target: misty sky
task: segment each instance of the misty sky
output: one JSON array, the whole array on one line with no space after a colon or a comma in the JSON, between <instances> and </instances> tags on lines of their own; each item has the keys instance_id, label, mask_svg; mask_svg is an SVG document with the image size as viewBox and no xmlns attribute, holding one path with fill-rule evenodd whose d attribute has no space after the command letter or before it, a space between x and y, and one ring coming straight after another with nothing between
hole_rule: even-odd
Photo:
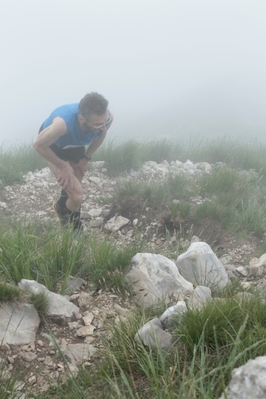
<instances>
[{"instance_id":1,"label":"misty sky","mask_svg":"<svg viewBox=\"0 0 266 399\"><path fill-rule=\"evenodd\" d=\"M94 0L2 0L0 16L1 71L0 76L0 88L1 126L0 143L4 141L11 143L29 142L34 139L41 124L56 107L68 103L78 102L88 92L97 91L106 97L115 116L115 121L108 135L120 139L155 139L164 137L181 139L200 135L204 137L258 138L266 141L266 61L265 50L266 28L266 0Z\"/></svg>"}]
</instances>

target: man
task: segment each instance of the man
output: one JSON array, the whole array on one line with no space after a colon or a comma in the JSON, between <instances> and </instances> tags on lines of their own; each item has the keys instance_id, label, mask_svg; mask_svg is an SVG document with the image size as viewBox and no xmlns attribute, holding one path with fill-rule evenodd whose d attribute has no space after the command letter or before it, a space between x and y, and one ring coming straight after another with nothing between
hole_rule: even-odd
<instances>
[{"instance_id":1,"label":"man","mask_svg":"<svg viewBox=\"0 0 266 399\"><path fill-rule=\"evenodd\" d=\"M108 101L101 95L95 92L92 92L88 94L78 103L64 105L54 110L50 116L44 121L40 129L39 134L34 143L34 147L38 153L48 161L49 166L62 189L59 200L53 204L53 208L60 220L62 225L72 224L74 230L82 230L82 225L80 219L80 209L83 195L81 183L83 177L88 169L88 163L91 159L92 154L96 151L103 142L110 127L113 121L113 115L108 109Z\"/></svg>"}]
</instances>

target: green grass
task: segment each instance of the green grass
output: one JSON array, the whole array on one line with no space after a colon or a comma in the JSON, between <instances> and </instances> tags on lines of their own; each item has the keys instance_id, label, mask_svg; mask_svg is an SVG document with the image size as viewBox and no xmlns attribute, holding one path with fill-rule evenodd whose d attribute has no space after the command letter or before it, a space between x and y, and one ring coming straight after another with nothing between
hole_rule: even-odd
<instances>
[{"instance_id":1,"label":"green grass","mask_svg":"<svg viewBox=\"0 0 266 399\"><path fill-rule=\"evenodd\" d=\"M19 223L15 226L11 227L6 224L1 224L0 247L2 250L0 254L0 272L5 276L6 280L17 284L22 278L33 279L44 285L50 290L55 290L59 281L63 280L64 287L67 277L72 273L78 274L80 269L85 261L83 248L85 238L81 238L76 246L71 229L63 231L48 225L41 234L38 224L27 224Z\"/></svg>"},{"instance_id":2,"label":"green grass","mask_svg":"<svg viewBox=\"0 0 266 399\"><path fill-rule=\"evenodd\" d=\"M141 249L141 245L136 240L126 248L118 249L115 244L110 241L107 236L100 240L93 234L84 234L77 240L73 236L71 228L67 230L56 229L51 225L47 225L45 229L41 232L39 226L35 223L26 225L22 223L18 223L15 229L5 224L0 225L0 273L4 276L5 280L17 284L22 278L29 279L33 279L44 285L51 291L55 291L60 283L61 287L61 293L64 293L68 276L71 275L79 276L90 280L97 288L102 287L125 292L127 289L124 280L124 275L132 257Z\"/></svg>"},{"instance_id":3,"label":"green grass","mask_svg":"<svg viewBox=\"0 0 266 399\"><path fill-rule=\"evenodd\" d=\"M105 161L108 173L109 176L113 177L125 172L129 172L131 168L132 169L138 169L141 165L141 159L139 155L140 146L139 143L133 140L128 141L128 142L117 145L114 144L114 141L110 141L108 144L104 144L95 155L94 158L96 160L103 160Z\"/></svg>"},{"instance_id":4,"label":"green grass","mask_svg":"<svg viewBox=\"0 0 266 399\"><path fill-rule=\"evenodd\" d=\"M104 340L104 347L101 360L95 372L95 379L92 375L87 381L89 392L93 392L98 381L105 386L104 392L109 391L109 398L139 398L144 399L154 397L162 399L175 398L218 398L229 382L232 370L250 359L265 353L265 339L266 329L265 314L266 306L257 295L252 297L230 298L211 301L200 310L190 310L182 317L182 323L177 324L173 329L175 340L170 351L165 353L159 347L155 350L136 343L134 337L139 328L148 320L148 316L137 312L128 322L111 326L111 337Z\"/></svg>"},{"instance_id":5,"label":"green grass","mask_svg":"<svg viewBox=\"0 0 266 399\"><path fill-rule=\"evenodd\" d=\"M0 302L3 302L14 301L18 300L20 296L20 292L18 288L9 284L6 284L0 283Z\"/></svg>"},{"instance_id":6,"label":"green grass","mask_svg":"<svg viewBox=\"0 0 266 399\"><path fill-rule=\"evenodd\" d=\"M218 222L225 231L227 230L236 233L240 233L259 235L266 231L266 222L265 189L260 175L253 171L245 172L233 169L226 165L220 165L213 168L211 173L198 178L194 180L187 177L171 174L160 182L152 182L148 184L140 181L130 180L119 186L117 188L113 196L109 201L117 201L128 198L131 202L133 198L134 200L142 208L149 207L156 209L160 212L167 211L172 218L178 220L184 220L189 217L192 223L207 220ZM189 202L191 197L195 197L201 194L202 200L200 204L192 207Z\"/></svg>"},{"instance_id":7,"label":"green grass","mask_svg":"<svg viewBox=\"0 0 266 399\"><path fill-rule=\"evenodd\" d=\"M147 142L140 142L132 140L122 143L115 143L115 140L106 141L93 156L93 160L102 160L106 162L107 172L110 176L116 176L132 169L138 170L144 162L149 161L159 162L166 160L169 162L177 160L184 162L189 159L193 162L208 162L212 164L219 162L223 162L232 168L250 170L254 170L264 178L266 172L265 145L255 142L251 144L243 144L238 141L232 141L226 137L220 139L211 141L204 140L191 142L188 147L183 146L178 142L171 142L165 139ZM34 149L31 143L18 146L9 146L4 143L0 147L0 178L2 186L23 181L23 174L32 171L43 168L47 163Z\"/></svg>"},{"instance_id":8,"label":"green grass","mask_svg":"<svg viewBox=\"0 0 266 399\"><path fill-rule=\"evenodd\" d=\"M4 186L12 184L18 182L24 182L23 175L30 171L35 171L47 166L47 162L36 152L31 144L26 144L18 146L7 146L3 143L0 147L0 188Z\"/></svg>"},{"instance_id":9,"label":"green grass","mask_svg":"<svg viewBox=\"0 0 266 399\"><path fill-rule=\"evenodd\" d=\"M172 143L166 140L160 140L149 142L140 142L133 140L118 144L115 144L115 140L104 142L104 145L100 147L94 157L95 160L103 160L106 162L107 172L110 176L115 176L122 173L131 171L129 169L138 170L144 162L148 161L161 162L165 160L169 161L176 160L184 150L179 143Z\"/></svg>"},{"instance_id":10,"label":"green grass","mask_svg":"<svg viewBox=\"0 0 266 399\"><path fill-rule=\"evenodd\" d=\"M17 380L18 380L19 374L13 377L9 376L8 377L6 373L7 371L5 366L4 368L2 364L0 367L0 395L1 399L21 399L23 398L23 394L18 392L15 388Z\"/></svg>"},{"instance_id":11,"label":"green grass","mask_svg":"<svg viewBox=\"0 0 266 399\"><path fill-rule=\"evenodd\" d=\"M197 183L199 192L206 201L199 205L194 211L193 216L198 220L204 219L208 218L219 222L223 228L235 232L244 231L249 235L252 231L256 236L266 230L265 205L265 190L261 179L258 174L254 172L246 173L232 169L225 165L214 168L210 174L199 178Z\"/></svg>"},{"instance_id":12,"label":"green grass","mask_svg":"<svg viewBox=\"0 0 266 399\"><path fill-rule=\"evenodd\" d=\"M136 308L130 321L110 325L97 359L89 369L81 370L76 378L70 377L66 384L50 388L47 392L37 395L38 399L88 398L176 399L183 398L201 399L218 398L228 384L232 370L254 357L265 354L266 322L266 305L259 293L241 298L233 296L241 287L233 284L218 294L221 299L215 298L199 310L190 309L182 318L182 323L176 324L171 331L174 337L173 346L167 353L137 344L134 337L139 328L150 319L161 314L164 309L155 309L143 312ZM225 230L250 237L261 237L266 230L265 203L266 193L264 185L266 165L265 148L256 144L247 146L225 139L211 142L194 143L188 148L182 148L180 144L166 141L140 143L133 141L117 145L113 141L105 144L94 156L94 160L105 160L108 176L117 176L133 169L138 170L145 161L185 161L189 159L194 162L223 162L228 165L216 165L210 174L195 180L181 176L170 175L161 182L154 180L148 184L129 178L126 184L118 186L111 201L134 198L142 211L146 208L165 210L176 220L188 219L193 224L211 221ZM49 224L28 223L7 221L1 215L0 234L0 301L18 300L18 290L14 287L22 278L33 279L46 286L49 290L56 291L60 285L63 295L68 275L81 276L98 288L109 289L121 296L129 296L130 292L123 277L129 268L131 257L149 247L149 237L140 236L133 243L122 248L117 240L112 240L107 235L101 238L87 231L77 241L73 236L70 229L63 231ZM23 174L44 167L45 163L30 145L10 149L2 146L0 150L0 178L2 186L23 181ZM0 388L3 398L12 397L14 381L4 381L0 376ZM46 313L47 304L44 297L32 296L31 301L42 316ZM199 195L203 198L203 204L190 203L190 199ZM261 242L258 257L266 251L265 243Z\"/></svg>"},{"instance_id":13,"label":"green grass","mask_svg":"<svg viewBox=\"0 0 266 399\"><path fill-rule=\"evenodd\" d=\"M173 345L168 352L163 352L159 347L155 350L136 342L134 338L138 329L154 315L147 311L143 313L136 309L131 319L126 322L110 325L110 336L104 337L103 348L99 354L99 360L89 372L83 370L76 380L77 386L73 387L71 380L64 386L58 387L54 395L59 398L65 398L67 390L72 399L74 392L80 397L111 398L135 398L148 399L153 398L166 399L193 398L198 399L219 398L230 380L233 368L238 367L250 359L265 353L265 314L266 306L256 294L253 298L244 297L233 299L228 297L223 299L210 302L200 310L189 310L182 318L182 322L173 327L172 333L175 338ZM49 398L44 395L39 399Z\"/></svg>"},{"instance_id":14,"label":"green grass","mask_svg":"<svg viewBox=\"0 0 266 399\"><path fill-rule=\"evenodd\" d=\"M117 292L124 293L128 291L128 288L124 280L124 277L129 266L131 258L141 249L141 246L135 241L130 245L123 249L117 249L115 244L110 242L107 237L100 241L95 236L90 238L90 245L86 250L88 262L83 272L95 286L97 288L106 288L111 289Z\"/></svg>"},{"instance_id":15,"label":"green grass","mask_svg":"<svg viewBox=\"0 0 266 399\"><path fill-rule=\"evenodd\" d=\"M41 292L36 294L31 294L30 299L31 302L34 306L40 317L44 317L47 313L49 305L49 301L45 292Z\"/></svg>"}]
</instances>

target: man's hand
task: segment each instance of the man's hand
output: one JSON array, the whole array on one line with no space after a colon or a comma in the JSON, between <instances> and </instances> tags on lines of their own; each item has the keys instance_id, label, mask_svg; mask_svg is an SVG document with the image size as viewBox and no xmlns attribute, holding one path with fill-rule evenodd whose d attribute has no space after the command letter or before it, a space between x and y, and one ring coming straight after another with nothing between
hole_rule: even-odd
<instances>
[{"instance_id":1,"label":"man's hand","mask_svg":"<svg viewBox=\"0 0 266 399\"><path fill-rule=\"evenodd\" d=\"M72 168L69 164L65 162L63 166L59 168L58 169L58 174L57 181L62 188L65 189L70 188L68 189L73 190L74 184L74 172Z\"/></svg>"},{"instance_id":2,"label":"man's hand","mask_svg":"<svg viewBox=\"0 0 266 399\"><path fill-rule=\"evenodd\" d=\"M79 169L82 176L83 177L88 170L88 161L84 158L82 158L79 162L79 163L74 166Z\"/></svg>"}]
</instances>

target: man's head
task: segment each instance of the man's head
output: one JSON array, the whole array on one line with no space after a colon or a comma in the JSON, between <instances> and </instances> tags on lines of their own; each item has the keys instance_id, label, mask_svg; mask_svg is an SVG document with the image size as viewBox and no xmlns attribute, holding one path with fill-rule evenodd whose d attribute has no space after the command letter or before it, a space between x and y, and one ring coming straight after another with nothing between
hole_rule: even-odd
<instances>
[{"instance_id":1,"label":"man's head","mask_svg":"<svg viewBox=\"0 0 266 399\"><path fill-rule=\"evenodd\" d=\"M84 97L80 102L78 108L79 113L78 118L81 127L84 132L89 131L98 131L101 127L101 126L105 124L108 119L108 102L102 95L95 92L91 92Z\"/></svg>"}]
</instances>

